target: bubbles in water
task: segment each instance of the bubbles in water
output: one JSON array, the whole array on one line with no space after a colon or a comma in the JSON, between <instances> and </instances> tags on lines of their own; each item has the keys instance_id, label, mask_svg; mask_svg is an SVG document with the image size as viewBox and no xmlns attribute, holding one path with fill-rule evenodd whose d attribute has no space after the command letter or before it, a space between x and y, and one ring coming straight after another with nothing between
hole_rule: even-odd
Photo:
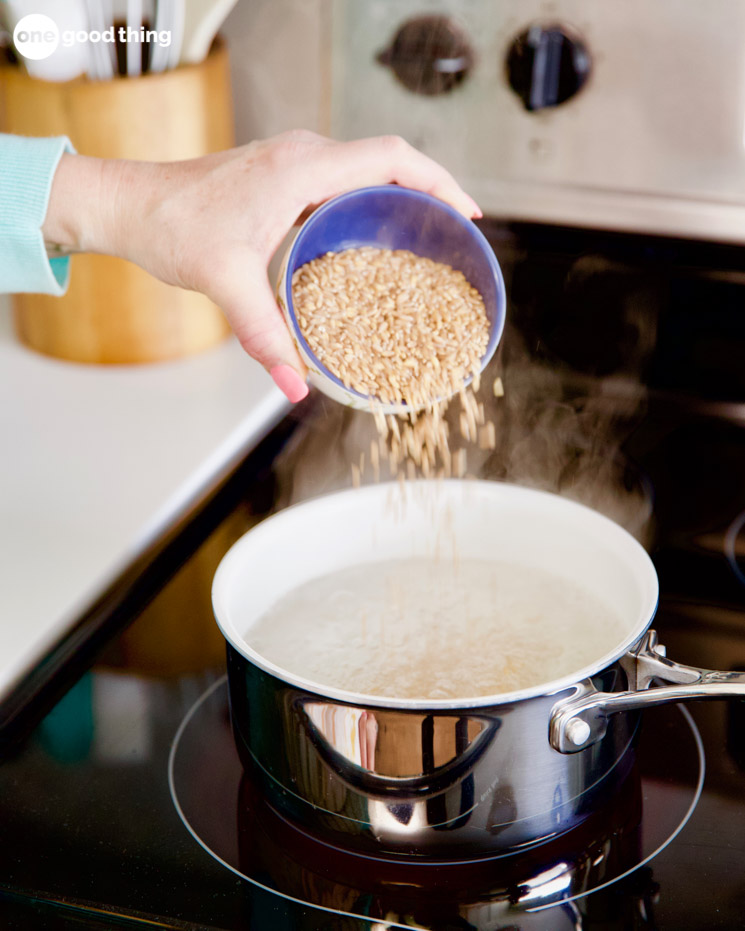
<instances>
[{"instance_id":1,"label":"bubbles in water","mask_svg":"<svg viewBox=\"0 0 745 931\"><path fill-rule=\"evenodd\" d=\"M251 628L246 639L257 652L285 670L322 685L370 695L415 699L456 699L498 694L554 681L591 663L615 648L627 633L621 619L611 608L574 583L540 569L490 560L411 559L358 565L308 582L284 597Z\"/></svg>"}]
</instances>

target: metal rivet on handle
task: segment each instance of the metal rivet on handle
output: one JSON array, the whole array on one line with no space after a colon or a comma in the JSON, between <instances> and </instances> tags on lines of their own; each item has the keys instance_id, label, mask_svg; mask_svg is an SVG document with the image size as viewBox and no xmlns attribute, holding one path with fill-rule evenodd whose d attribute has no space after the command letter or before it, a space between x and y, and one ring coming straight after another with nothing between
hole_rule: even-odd
<instances>
[{"instance_id":1,"label":"metal rivet on handle","mask_svg":"<svg viewBox=\"0 0 745 931\"><path fill-rule=\"evenodd\" d=\"M576 717L568 723L566 727L566 736L569 741L576 746L580 746L586 742L590 736L591 730L590 725L585 721Z\"/></svg>"}]
</instances>

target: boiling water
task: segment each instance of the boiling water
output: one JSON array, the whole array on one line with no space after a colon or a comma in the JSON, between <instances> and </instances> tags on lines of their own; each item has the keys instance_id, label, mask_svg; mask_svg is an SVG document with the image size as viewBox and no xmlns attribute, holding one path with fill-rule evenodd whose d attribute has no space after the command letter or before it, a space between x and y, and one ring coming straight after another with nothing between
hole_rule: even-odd
<instances>
[{"instance_id":1,"label":"boiling water","mask_svg":"<svg viewBox=\"0 0 745 931\"><path fill-rule=\"evenodd\" d=\"M629 630L608 606L580 586L545 571L499 561L414 559L359 565L305 583L278 601L252 628L246 638L254 649L279 667L320 684L369 695L417 699L467 698L516 690L551 681L588 665L616 647Z\"/></svg>"}]
</instances>

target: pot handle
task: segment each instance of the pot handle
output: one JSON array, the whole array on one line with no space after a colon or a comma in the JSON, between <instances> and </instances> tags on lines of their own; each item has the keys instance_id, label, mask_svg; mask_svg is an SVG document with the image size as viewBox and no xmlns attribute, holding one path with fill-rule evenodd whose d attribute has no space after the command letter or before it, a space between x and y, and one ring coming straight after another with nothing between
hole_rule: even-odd
<instances>
[{"instance_id":1,"label":"pot handle","mask_svg":"<svg viewBox=\"0 0 745 931\"><path fill-rule=\"evenodd\" d=\"M574 753L589 747L605 736L609 716L618 712L642 710L649 707L682 700L745 697L745 673L711 670L679 664L666 658L665 647L658 643L657 632L649 630L635 649L625 655L620 662L628 677L629 691L610 693L597 690L588 678L577 685L574 695L555 704L552 710L549 727L549 737L552 747L563 753ZM651 687L654 680L662 680L666 685Z\"/></svg>"},{"instance_id":2,"label":"pot handle","mask_svg":"<svg viewBox=\"0 0 745 931\"><path fill-rule=\"evenodd\" d=\"M471 716L462 721L478 720L481 730L462 751L447 763L423 774L408 776L396 776L380 774L353 761L333 746L315 723L304 701L299 701L297 705L305 731L323 762L353 789L381 798L392 797L424 797L439 794L458 782L469 773L473 766L490 745L501 724L500 719Z\"/></svg>"}]
</instances>

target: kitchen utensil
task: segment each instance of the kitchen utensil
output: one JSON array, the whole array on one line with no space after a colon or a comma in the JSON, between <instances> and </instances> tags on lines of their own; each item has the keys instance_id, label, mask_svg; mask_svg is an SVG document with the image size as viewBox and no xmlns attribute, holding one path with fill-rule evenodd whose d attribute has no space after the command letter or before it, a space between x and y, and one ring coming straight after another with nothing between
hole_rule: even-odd
<instances>
[{"instance_id":1,"label":"kitchen utensil","mask_svg":"<svg viewBox=\"0 0 745 931\"><path fill-rule=\"evenodd\" d=\"M185 21L182 47L180 57L180 64L194 64L203 60L208 53L214 39L223 22L236 4L237 0L187 0L185 11Z\"/></svg>"},{"instance_id":2,"label":"kitchen utensil","mask_svg":"<svg viewBox=\"0 0 745 931\"><path fill-rule=\"evenodd\" d=\"M413 482L396 519L390 497L403 493L394 485L370 486L313 500L278 513L247 533L224 557L214 578L212 606L226 640L234 734L244 766L257 778L272 805L297 824L332 843L358 852L440 858L492 856L554 837L581 822L614 791L633 761L637 711L648 705L691 698L745 696L745 674L708 672L668 662L649 628L657 607L658 585L654 566L645 551L625 530L598 513L559 496L502 483L450 480ZM624 633L613 650L562 678L516 692L452 700L422 701L364 695L316 684L274 666L250 647L250 626L280 597L309 579L360 563L435 554L442 524L452 527L452 545L461 558L493 559L537 567L573 581L610 605L622 620ZM363 764L357 746L364 739L375 745ZM457 631L446 648L459 663Z\"/></svg>"},{"instance_id":3,"label":"kitchen utensil","mask_svg":"<svg viewBox=\"0 0 745 931\"><path fill-rule=\"evenodd\" d=\"M114 5L114 0L99 0L100 14L105 25L107 32L116 28L114 24L116 19ZM102 43L104 47L104 51L109 60L111 69L113 75L117 75L119 71L117 56L117 38L114 33L114 41Z\"/></svg>"},{"instance_id":4,"label":"kitchen utensil","mask_svg":"<svg viewBox=\"0 0 745 931\"><path fill-rule=\"evenodd\" d=\"M89 56L90 64L89 76L95 80L112 80L115 70L110 51L106 43L98 42L96 43L86 43L90 48ZM106 20L101 0L85 0L88 19L88 29L102 34L107 27L111 25Z\"/></svg>"},{"instance_id":5,"label":"kitchen utensil","mask_svg":"<svg viewBox=\"0 0 745 931\"><path fill-rule=\"evenodd\" d=\"M171 33L171 0L158 0L155 4L154 23L154 28L158 35L165 33ZM160 73L167 67L168 61L168 50L169 46L164 45L158 42L150 52L149 72L154 73Z\"/></svg>"},{"instance_id":6,"label":"kitchen utensil","mask_svg":"<svg viewBox=\"0 0 745 931\"><path fill-rule=\"evenodd\" d=\"M395 185L385 185L349 191L329 201L313 213L300 229L281 263L277 287L277 297L299 352L309 369L309 381L330 397L353 408L370 409L371 399L346 386L317 359L300 330L292 300L292 276L301 265L328 252L369 245L393 249L405 249L447 264L460 271L482 295L490 323L490 339L481 364L482 370L494 354L504 326L506 300L503 278L493 251L477 227L444 202L430 195ZM404 411L405 405L375 403L376 409L386 413Z\"/></svg>"},{"instance_id":7,"label":"kitchen utensil","mask_svg":"<svg viewBox=\"0 0 745 931\"><path fill-rule=\"evenodd\" d=\"M127 41L126 48L126 60L127 76L136 77L142 73L142 44L136 41ZM127 0L127 8L126 21L127 29L139 34L143 23L143 5L142 0Z\"/></svg>"},{"instance_id":8,"label":"kitchen utensil","mask_svg":"<svg viewBox=\"0 0 745 931\"><path fill-rule=\"evenodd\" d=\"M170 0L170 20L171 42L167 49L167 68L172 69L177 67L179 63L183 44L185 19L186 13L186 0Z\"/></svg>"}]
</instances>

